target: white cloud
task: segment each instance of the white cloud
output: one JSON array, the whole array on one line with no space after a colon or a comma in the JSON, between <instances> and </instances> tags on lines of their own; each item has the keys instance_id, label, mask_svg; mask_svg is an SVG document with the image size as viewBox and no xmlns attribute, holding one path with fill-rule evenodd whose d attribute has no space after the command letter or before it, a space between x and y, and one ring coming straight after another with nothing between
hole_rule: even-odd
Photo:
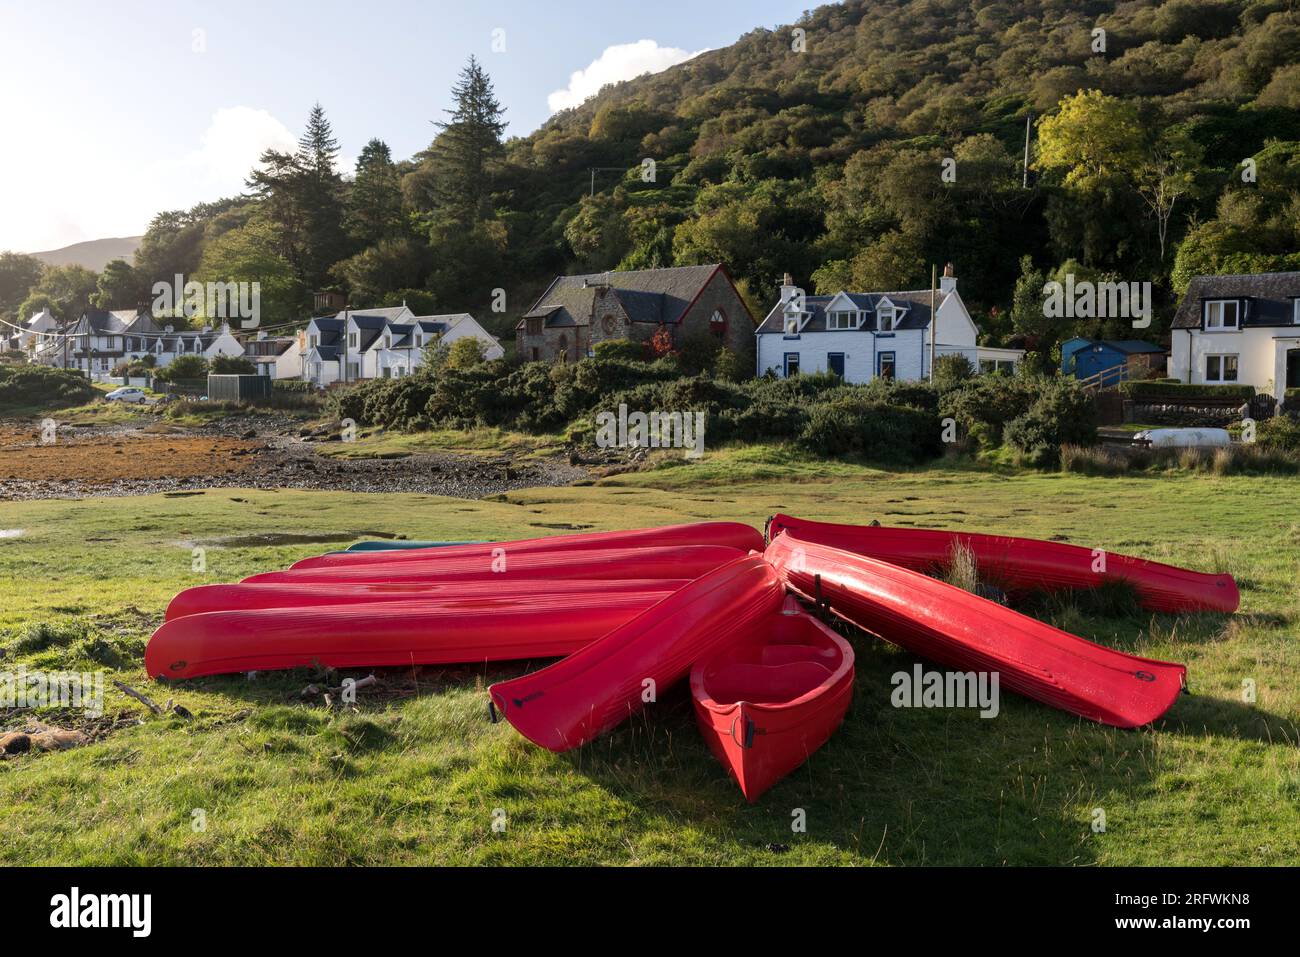
<instances>
[{"instance_id":1,"label":"white cloud","mask_svg":"<svg viewBox=\"0 0 1300 957\"><path fill-rule=\"evenodd\" d=\"M585 68L572 73L567 87L548 94L547 102L552 112L577 106L598 92L604 85L634 78L645 74L656 73L697 56L706 50L690 52L674 47L660 47L655 40L643 39L633 43L613 45L605 49L600 56Z\"/></svg>"},{"instance_id":2,"label":"white cloud","mask_svg":"<svg viewBox=\"0 0 1300 957\"><path fill-rule=\"evenodd\" d=\"M131 149L106 139L89 153L74 126L41 125L44 117L34 116L26 128L34 131L20 148L0 152L0 249L36 250L57 248L82 240L141 234L154 214L244 192L244 181L265 148L292 150L297 142L292 133L268 111L245 106L217 108L195 142L160 141L155 149Z\"/></svg>"},{"instance_id":3,"label":"white cloud","mask_svg":"<svg viewBox=\"0 0 1300 957\"><path fill-rule=\"evenodd\" d=\"M296 137L268 111L244 106L219 108L213 115L207 128L200 137L200 147L184 158L183 165L212 185L220 196L225 196L242 190L245 179L265 150L293 151L296 146Z\"/></svg>"}]
</instances>

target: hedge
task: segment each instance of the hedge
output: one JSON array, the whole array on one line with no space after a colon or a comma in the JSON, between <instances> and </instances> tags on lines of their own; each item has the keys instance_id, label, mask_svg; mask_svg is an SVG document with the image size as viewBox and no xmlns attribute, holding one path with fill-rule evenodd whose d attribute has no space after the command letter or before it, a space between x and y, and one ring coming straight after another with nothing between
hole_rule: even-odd
<instances>
[{"instance_id":1,"label":"hedge","mask_svg":"<svg viewBox=\"0 0 1300 957\"><path fill-rule=\"evenodd\" d=\"M68 369L58 369L40 365L12 365L4 362L0 367L0 411L29 407L74 405L87 402L99 394L80 371Z\"/></svg>"},{"instance_id":2,"label":"hedge","mask_svg":"<svg viewBox=\"0 0 1300 957\"><path fill-rule=\"evenodd\" d=\"M1120 389L1128 398L1153 400L1164 399L1237 399L1248 400L1256 394L1254 386L1242 384L1210 385L1137 380L1120 384Z\"/></svg>"}]
</instances>

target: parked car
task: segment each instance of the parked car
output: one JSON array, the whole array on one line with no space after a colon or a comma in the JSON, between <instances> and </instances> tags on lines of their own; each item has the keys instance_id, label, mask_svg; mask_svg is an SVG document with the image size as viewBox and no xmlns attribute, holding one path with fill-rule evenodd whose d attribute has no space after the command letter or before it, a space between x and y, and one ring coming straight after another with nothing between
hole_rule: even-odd
<instances>
[{"instance_id":1,"label":"parked car","mask_svg":"<svg viewBox=\"0 0 1300 957\"><path fill-rule=\"evenodd\" d=\"M134 387L122 387L108 393L105 397L108 402L116 401L136 403L145 402L147 397L142 389Z\"/></svg>"}]
</instances>

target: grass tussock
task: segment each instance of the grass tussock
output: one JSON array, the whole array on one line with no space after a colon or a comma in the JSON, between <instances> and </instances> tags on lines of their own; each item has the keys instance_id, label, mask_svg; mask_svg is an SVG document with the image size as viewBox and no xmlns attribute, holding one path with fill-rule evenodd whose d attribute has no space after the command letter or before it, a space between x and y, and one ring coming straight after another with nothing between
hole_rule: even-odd
<instances>
[{"instance_id":1,"label":"grass tussock","mask_svg":"<svg viewBox=\"0 0 1300 957\"><path fill-rule=\"evenodd\" d=\"M1167 448L1153 449L1108 445L1087 446L1067 445L1061 449L1061 471L1097 477L1108 477L1169 472L1173 471L1221 476L1238 475L1300 475L1300 452L1266 447L1251 443L1214 449L1192 448Z\"/></svg>"}]
</instances>

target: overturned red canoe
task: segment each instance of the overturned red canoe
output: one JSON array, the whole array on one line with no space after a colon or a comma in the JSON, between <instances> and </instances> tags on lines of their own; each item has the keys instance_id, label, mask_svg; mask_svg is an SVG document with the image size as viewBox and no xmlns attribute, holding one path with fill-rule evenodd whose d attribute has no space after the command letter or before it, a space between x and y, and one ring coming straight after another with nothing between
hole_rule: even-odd
<instances>
[{"instance_id":1,"label":"overturned red canoe","mask_svg":"<svg viewBox=\"0 0 1300 957\"><path fill-rule=\"evenodd\" d=\"M1147 724L1165 713L1185 684L1186 666L1128 655L1093 643L932 578L895 565L825 545L802 541L788 532L776 536L764 554L792 589L813 600L820 600L842 618L940 665L998 674L1002 686L1039 701L1101 723L1126 728Z\"/></svg>"},{"instance_id":2,"label":"overturned red canoe","mask_svg":"<svg viewBox=\"0 0 1300 957\"><path fill-rule=\"evenodd\" d=\"M340 668L449 664L557 657L570 654L619 627L664 599L661 591L582 596L581 602L566 594L512 599L502 607L471 600L417 601L209 612L170 619L156 631L146 647L145 662L149 676L176 679L237 672L283 669L316 665Z\"/></svg>"},{"instance_id":3,"label":"overturned red canoe","mask_svg":"<svg viewBox=\"0 0 1300 957\"><path fill-rule=\"evenodd\" d=\"M932 572L950 563L955 546L970 549L983 579L1009 593L1093 588L1110 581L1130 584L1147 610L1176 613L1198 611L1234 612L1239 604L1239 590L1231 575L1202 573L1139 558L1064 543L977 533L878 526L863 526L816 522L778 514L769 519L768 533L771 540L786 530L804 541L831 546L922 572Z\"/></svg>"},{"instance_id":4,"label":"overturned red canoe","mask_svg":"<svg viewBox=\"0 0 1300 957\"><path fill-rule=\"evenodd\" d=\"M166 609L165 620L208 612L283 607L306 607L376 602L445 601L512 602L540 595L571 595L576 605L587 595L629 592L657 593L664 597L686 584L688 580L662 579L602 580L598 579L559 580L524 579L510 582L480 581L456 581L440 583L356 583L325 585L318 583L285 584L271 583L212 584L192 587L177 594Z\"/></svg>"},{"instance_id":5,"label":"overturned red canoe","mask_svg":"<svg viewBox=\"0 0 1300 957\"><path fill-rule=\"evenodd\" d=\"M531 552L574 552L588 550L706 545L730 547L745 552L752 550L761 551L765 544L762 535L748 524L729 522L700 522L668 526L618 531L560 535L521 540L444 546L432 548L333 553L302 560L291 566L296 569L382 564L398 561L449 561L474 557L489 560L503 553L509 559Z\"/></svg>"},{"instance_id":6,"label":"overturned red canoe","mask_svg":"<svg viewBox=\"0 0 1300 957\"><path fill-rule=\"evenodd\" d=\"M688 579L697 577L743 554L737 549L725 546L673 546L595 550L527 552L505 556L473 555L446 560L379 563L355 566L293 568L288 570L255 575L245 579L244 583L433 583L474 580L504 582L528 579L590 579L649 578Z\"/></svg>"},{"instance_id":7,"label":"overturned red canoe","mask_svg":"<svg viewBox=\"0 0 1300 957\"><path fill-rule=\"evenodd\" d=\"M542 670L489 688L494 709L534 743L557 752L575 748L619 724L687 675L694 661L753 635L762 620L781 606L784 589L772 567L757 554L738 558L693 581L657 605L578 652Z\"/></svg>"},{"instance_id":8,"label":"overturned red canoe","mask_svg":"<svg viewBox=\"0 0 1300 957\"><path fill-rule=\"evenodd\" d=\"M783 608L760 621L751 637L693 665L691 685L698 725L711 750L736 781L750 803L809 758L841 724L853 694L854 656L850 644L803 610L793 596L788 596Z\"/></svg>"}]
</instances>

